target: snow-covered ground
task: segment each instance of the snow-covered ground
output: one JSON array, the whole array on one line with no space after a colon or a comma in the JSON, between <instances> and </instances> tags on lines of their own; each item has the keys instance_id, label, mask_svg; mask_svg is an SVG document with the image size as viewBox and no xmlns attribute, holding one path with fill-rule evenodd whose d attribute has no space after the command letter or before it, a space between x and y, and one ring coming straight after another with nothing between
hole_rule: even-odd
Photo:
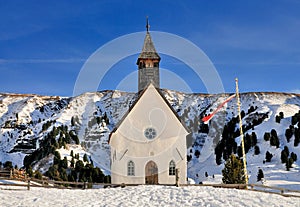
<instances>
[{"instance_id":1,"label":"snow-covered ground","mask_svg":"<svg viewBox=\"0 0 300 207\"><path fill-rule=\"evenodd\" d=\"M183 187L157 186L138 186L136 187L115 188L105 189L75 190L61 190L55 189L33 188L29 191L25 190L0 190L0 206L87 206L135 206L139 207L144 206L210 206L222 207L221 206L269 206L300 207L300 198L286 197L279 195L249 191L245 190L227 189L208 187L199 187L195 186Z\"/></svg>"}]
</instances>

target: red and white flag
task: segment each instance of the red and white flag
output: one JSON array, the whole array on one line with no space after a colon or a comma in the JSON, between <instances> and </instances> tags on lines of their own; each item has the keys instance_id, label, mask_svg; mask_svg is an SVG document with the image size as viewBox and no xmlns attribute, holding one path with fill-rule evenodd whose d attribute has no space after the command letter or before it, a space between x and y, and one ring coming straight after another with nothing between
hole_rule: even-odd
<instances>
[{"instance_id":1,"label":"red and white flag","mask_svg":"<svg viewBox=\"0 0 300 207\"><path fill-rule=\"evenodd\" d=\"M210 114L209 115L202 118L203 123L204 122L208 122L221 108L232 99L237 95L235 94L229 97L222 103L218 106L216 110L215 110Z\"/></svg>"}]
</instances>

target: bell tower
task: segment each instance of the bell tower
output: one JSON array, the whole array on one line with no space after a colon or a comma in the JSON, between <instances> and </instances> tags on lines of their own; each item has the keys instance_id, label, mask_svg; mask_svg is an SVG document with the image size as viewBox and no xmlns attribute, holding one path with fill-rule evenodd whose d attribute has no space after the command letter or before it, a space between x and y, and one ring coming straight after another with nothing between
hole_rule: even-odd
<instances>
[{"instance_id":1,"label":"bell tower","mask_svg":"<svg viewBox=\"0 0 300 207\"><path fill-rule=\"evenodd\" d=\"M156 88L160 88L159 67L160 57L156 51L150 35L149 29L150 27L149 22L147 16L146 29L146 35L144 40L144 44L141 52L137 60L138 70L138 90L139 92L145 88L145 86L146 88L151 81Z\"/></svg>"}]
</instances>

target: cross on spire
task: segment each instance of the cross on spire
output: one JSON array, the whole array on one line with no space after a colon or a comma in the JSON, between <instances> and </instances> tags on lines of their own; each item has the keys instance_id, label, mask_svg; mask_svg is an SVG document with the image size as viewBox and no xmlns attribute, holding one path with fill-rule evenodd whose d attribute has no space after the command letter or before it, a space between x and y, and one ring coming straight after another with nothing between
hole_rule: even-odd
<instances>
[{"instance_id":1,"label":"cross on spire","mask_svg":"<svg viewBox=\"0 0 300 207\"><path fill-rule=\"evenodd\" d=\"M150 25L149 24L148 15L146 18L146 27L148 33L149 31Z\"/></svg>"}]
</instances>

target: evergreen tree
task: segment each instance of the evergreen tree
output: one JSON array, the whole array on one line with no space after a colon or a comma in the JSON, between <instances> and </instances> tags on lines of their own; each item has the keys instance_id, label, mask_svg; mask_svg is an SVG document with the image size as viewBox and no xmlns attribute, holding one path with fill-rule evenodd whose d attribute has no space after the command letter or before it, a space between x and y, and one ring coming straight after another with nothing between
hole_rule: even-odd
<instances>
[{"instance_id":1,"label":"evergreen tree","mask_svg":"<svg viewBox=\"0 0 300 207\"><path fill-rule=\"evenodd\" d=\"M249 114L255 111L255 110L254 106L251 106L248 110L248 114Z\"/></svg>"},{"instance_id":2,"label":"evergreen tree","mask_svg":"<svg viewBox=\"0 0 300 207\"><path fill-rule=\"evenodd\" d=\"M29 177L32 177L34 174L31 166L29 165L26 169L26 173L27 173Z\"/></svg>"},{"instance_id":3,"label":"evergreen tree","mask_svg":"<svg viewBox=\"0 0 300 207\"><path fill-rule=\"evenodd\" d=\"M281 155L281 161L282 163L286 163L288 159L288 155L286 151L284 150L282 150Z\"/></svg>"},{"instance_id":4,"label":"evergreen tree","mask_svg":"<svg viewBox=\"0 0 300 207\"><path fill-rule=\"evenodd\" d=\"M75 162L74 157L72 157L70 165L71 168L74 168L75 166Z\"/></svg>"},{"instance_id":5,"label":"evergreen tree","mask_svg":"<svg viewBox=\"0 0 300 207\"><path fill-rule=\"evenodd\" d=\"M245 111L243 109L241 112L241 118L243 119L245 116Z\"/></svg>"},{"instance_id":6,"label":"evergreen tree","mask_svg":"<svg viewBox=\"0 0 300 207\"><path fill-rule=\"evenodd\" d=\"M196 149L194 154L196 158L199 158L200 154L200 152L197 148L197 151Z\"/></svg>"},{"instance_id":7,"label":"evergreen tree","mask_svg":"<svg viewBox=\"0 0 300 207\"><path fill-rule=\"evenodd\" d=\"M78 173L79 172L84 168L84 165L82 161L80 160L78 160L75 165L75 169Z\"/></svg>"},{"instance_id":8,"label":"evergreen tree","mask_svg":"<svg viewBox=\"0 0 300 207\"><path fill-rule=\"evenodd\" d=\"M293 117L292 115L291 124L293 125L297 124L298 120L297 116L295 114Z\"/></svg>"},{"instance_id":9,"label":"evergreen tree","mask_svg":"<svg viewBox=\"0 0 300 207\"><path fill-rule=\"evenodd\" d=\"M257 136L255 132L252 132L251 136L252 140L251 142L252 146L252 147L256 145L257 143Z\"/></svg>"},{"instance_id":10,"label":"evergreen tree","mask_svg":"<svg viewBox=\"0 0 300 207\"><path fill-rule=\"evenodd\" d=\"M97 116L99 117L96 117L97 124L99 125L101 122L101 117Z\"/></svg>"},{"instance_id":11,"label":"evergreen tree","mask_svg":"<svg viewBox=\"0 0 300 207\"><path fill-rule=\"evenodd\" d=\"M264 174L262 169L259 169L257 177L257 181L261 181L262 178L264 178Z\"/></svg>"},{"instance_id":12,"label":"evergreen tree","mask_svg":"<svg viewBox=\"0 0 300 207\"><path fill-rule=\"evenodd\" d=\"M297 153L296 155L293 151L290 156L291 156L291 158L295 161L297 161Z\"/></svg>"},{"instance_id":13,"label":"evergreen tree","mask_svg":"<svg viewBox=\"0 0 300 207\"><path fill-rule=\"evenodd\" d=\"M222 151L223 145L221 141L219 142L218 143L215 148L216 162L217 165L220 165L222 162L222 158L221 160L222 156Z\"/></svg>"},{"instance_id":14,"label":"evergreen tree","mask_svg":"<svg viewBox=\"0 0 300 207\"><path fill-rule=\"evenodd\" d=\"M84 162L88 162L88 159L87 154L84 154L83 159Z\"/></svg>"},{"instance_id":15,"label":"evergreen tree","mask_svg":"<svg viewBox=\"0 0 300 207\"><path fill-rule=\"evenodd\" d=\"M287 161L286 164L286 168L288 172L292 166L293 162L294 162L293 158L290 157Z\"/></svg>"},{"instance_id":16,"label":"evergreen tree","mask_svg":"<svg viewBox=\"0 0 300 207\"><path fill-rule=\"evenodd\" d=\"M248 153L249 149L250 149L252 144L251 143L251 136L247 133L245 136L244 142L245 140L244 145L245 149L245 153Z\"/></svg>"},{"instance_id":17,"label":"evergreen tree","mask_svg":"<svg viewBox=\"0 0 300 207\"><path fill-rule=\"evenodd\" d=\"M62 160L61 159L60 166L62 168L67 169L68 167L68 162L67 157L63 157L65 158Z\"/></svg>"},{"instance_id":18,"label":"evergreen tree","mask_svg":"<svg viewBox=\"0 0 300 207\"><path fill-rule=\"evenodd\" d=\"M264 136L264 140L267 141L271 140L270 139L270 133L266 132L265 132Z\"/></svg>"},{"instance_id":19,"label":"evergreen tree","mask_svg":"<svg viewBox=\"0 0 300 207\"><path fill-rule=\"evenodd\" d=\"M273 156L268 150L266 153L265 160L266 158L266 162L271 162L271 160Z\"/></svg>"},{"instance_id":20,"label":"evergreen tree","mask_svg":"<svg viewBox=\"0 0 300 207\"><path fill-rule=\"evenodd\" d=\"M254 151L255 155L256 155L260 154L260 150L259 146L256 145L254 148Z\"/></svg>"},{"instance_id":21,"label":"evergreen tree","mask_svg":"<svg viewBox=\"0 0 300 207\"><path fill-rule=\"evenodd\" d=\"M35 171L34 176L35 178L41 180L42 178L42 173L38 171Z\"/></svg>"},{"instance_id":22,"label":"evergreen tree","mask_svg":"<svg viewBox=\"0 0 300 207\"><path fill-rule=\"evenodd\" d=\"M241 158L243 157L242 148L241 146L238 146L237 151L237 153L240 159Z\"/></svg>"},{"instance_id":23,"label":"evergreen tree","mask_svg":"<svg viewBox=\"0 0 300 207\"><path fill-rule=\"evenodd\" d=\"M295 135L294 133L295 137L294 142L294 146L297 147L299 145L300 141L300 129L299 128L295 128Z\"/></svg>"},{"instance_id":24,"label":"evergreen tree","mask_svg":"<svg viewBox=\"0 0 300 207\"><path fill-rule=\"evenodd\" d=\"M279 115L282 120L284 117L284 113L282 112L280 112Z\"/></svg>"},{"instance_id":25,"label":"evergreen tree","mask_svg":"<svg viewBox=\"0 0 300 207\"><path fill-rule=\"evenodd\" d=\"M289 141L290 143L290 140L293 134L293 132L289 127L287 130L286 128L285 135L288 143Z\"/></svg>"},{"instance_id":26,"label":"evergreen tree","mask_svg":"<svg viewBox=\"0 0 300 207\"><path fill-rule=\"evenodd\" d=\"M52 167L51 165L46 173L46 177L47 175L50 179L59 180L60 180L59 176L58 165L53 165Z\"/></svg>"},{"instance_id":27,"label":"evergreen tree","mask_svg":"<svg viewBox=\"0 0 300 207\"><path fill-rule=\"evenodd\" d=\"M3 165L4 169L11 170L9 169L13 169L13 165L11 161L6 161Z\"/></svg>"},{"instance_id":28,"label":"evergreen tree","mask_svg":"<svg viewBox=\"0 0 300 207\"><path fill-rule=\"evenodd\" d=\"M280 123L281 119L280 116L276 115L275 117L275 121L278 123Z\"/></svg>"},{"instance_id":29,"label":"evergreen tree","mask_svg":"<svg viewBox=\"0 0 300 207\"><path fill-rule=\"evenodd\" d=\"M277 134L276 130L274 129L272 129L271 132L270 145L273 146L277 146L275 147L279 148L279 144L280 144Z\"/></svg>"},{"instance_id":30,"label":"evergreen tree","mask_svg":"<svg viewBox=\"0 0 300 207\"><path fill-rule=\"evenodd\" d=\"M223 183L228 184L243 184L245 183L245 179L244 174L242 161L236 156L233 154L231 154L227 160L224 168L222 171L223 178L222 179Z\"/></svg>"},{"instance_id":31,"label":"evergreen tree","mask_svg":"<svg viewBox=\"0 0 300 207\"><path fill-rule=\"evenodd\" d=\"M55 151L54 154L54 165L57 164L59 164L61 160L61 158L60 153L57 151Z\"/></svg>"},{"instance_id":32,"label":"evergreen tree","mask_svg":"<svg viewBox=\"0 0 300 207\"><path fill-rule=\"evenodd\" d=\"M286 151L287 155L289 155L290 151L289 153L289 148L286 146L285 145L283 150Z\"/></svg>"},{"instance_id":33,"label":"evergreen tree","mask_svg":"<svg viewBox=\"0 0 300 207\"><path fill-rule=\"evenodd\" d=\"M187 155L187 162L190 162L192 158L192 155Z\"/></svg>"}]
</instances>

